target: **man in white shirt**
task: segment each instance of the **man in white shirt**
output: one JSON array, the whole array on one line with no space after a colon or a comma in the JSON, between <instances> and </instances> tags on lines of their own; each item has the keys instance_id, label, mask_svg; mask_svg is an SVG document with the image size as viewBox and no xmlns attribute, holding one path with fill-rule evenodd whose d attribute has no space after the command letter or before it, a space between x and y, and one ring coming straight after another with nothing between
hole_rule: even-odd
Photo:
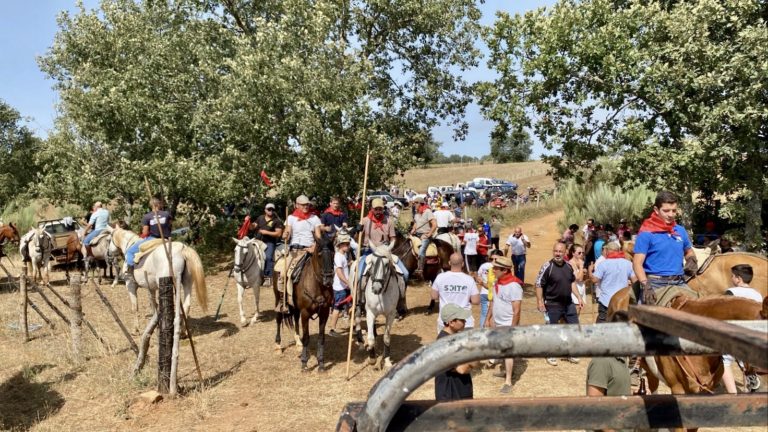
<instances>
[{"instance_id":1,"label":"man in white shirt","mask_svg":"<svg viewBox=\"0 0 768 432\"><path fill-rule=\"evenodd\" d=\"M517 226L511 235L507 238L504 254L506 256L510 256L511 251L511 257L515 268L514 271L515 276L522 281L524 281L527 248L531 246L528 236L523 233L521 226Z\"/></svg>"},{"instance_id":2,"label":"man in white shirt","mask_svg":"<svg viewBox=\"0 0 768 432\"><path fill-rule=\"evenodd\" d=\"M470 229L465 233L463 238L464 248L464 254L467 262L466 265L469 272L473 273L478 270L479 262L478 260L479 256L477 252L477 246L479 239L479 234L470 225Z\"/></svg>"},{"instance_id":3,"label":"man in white shirt","mask_svg":"<svg viewBox=\"0 0 768 432\"><path fill-rule=\"evenodd\" d=\"M309 208L310 200L304 195L300 195L296 200L296 208L292 214L287 217L283 238L293 249L305 249L310 252L314 252L315 238L321 238L321 229L322 223L318 217L309 212Z\"/></svg>"},{"instance_id":4,"label":"man in white shirt","mask_svg":"<svg viewBox=\"0 0 768 432\"><path fill-rule=\"evenodd\" d=\"M521 312L521 305L523 298L522 282L512 274L513 263L509 257L498 257L493 264L493 271L496 277L496 282L493 288L494 292L487 321L495 327L506 327L519 325ZM512 375L514 364L514 358L504 358L505 371L493 375L505 378L505 383L499 392L503 393L510 393L512 386Z\"/></svg>"},{"instance_id":5,"label":"man in white shirt","mask_svg":"<svg viewBox=\"0 0 768 432\"><path fill-rule=\"evenodd\" d=\"M463 259L460 253L453 253L448 260L451 267L450 271L441 273L438 275L433 284L431 296L433 300L439 300L441 312L444 305L451 303L455 304L471 312L471 304L480 304L480 295L476 283L472 277L462 272ZM473 328L475 323L472 315L466 321L465 328ZM441 313L438 313L437 328L438 333L443 327L443 323L439 317Z\"/></svg>"},{"instance_id":6,"label":"man in white shirt","mask_svg":"<svg viewBox=\"0 0 768 432\"><path fill-rule=\"evenodd\" d=\"M434 216L436 221L437 227L437 235L449 232L455 219L456 219L454 213L450 211L450 207L449 203L444 201L441 205L441 209L434 212Z\"/></svg>"}]
</instances>

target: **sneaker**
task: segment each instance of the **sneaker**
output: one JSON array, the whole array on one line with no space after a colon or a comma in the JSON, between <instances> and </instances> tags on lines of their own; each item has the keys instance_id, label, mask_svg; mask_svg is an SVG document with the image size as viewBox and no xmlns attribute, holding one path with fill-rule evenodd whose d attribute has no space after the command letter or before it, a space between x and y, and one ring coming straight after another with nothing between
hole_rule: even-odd
<instances>
[{"instance_id":1,"label":"sneaker","mask_svg":"<svg viewBox=\"0 0 768 432\"><path fill-rule=\"evenodd\" d=\"M568 356L567 361L573 364L578 364L580 360L577 358L573 357L569 357Z\"/></svg>"},{"instance_id":2,"label":"sneaker","mask_svg":"<svg viewBox=\"0 0 768 432\"><path fill-rule=\"evenodd\" d=\"M333 337L340 337L341 335L341 334L332 329L328 332L328 336Z\"/></svg>"},{"instance_id":3,"label":"sneaker","mask_svg":"<svg viewBox=\"0 0 768 432\"><path fill-rule=\"evenodd\" d=\"M553 366L557 366L558 364L558 362L556 358L547 358L546 361L549 365Z\"/></svg>"},{"instance_id":4,"label":"sneaker","mask_svg":"<svg viewBox=\"0 0 768 432\"><path fill-rule=\"evenodd\" d=\"M507 394L511 392L512 386L507 384L505 384L501 387L500 392L500 393L505 394Z\"/></svg>"}]
</instances>

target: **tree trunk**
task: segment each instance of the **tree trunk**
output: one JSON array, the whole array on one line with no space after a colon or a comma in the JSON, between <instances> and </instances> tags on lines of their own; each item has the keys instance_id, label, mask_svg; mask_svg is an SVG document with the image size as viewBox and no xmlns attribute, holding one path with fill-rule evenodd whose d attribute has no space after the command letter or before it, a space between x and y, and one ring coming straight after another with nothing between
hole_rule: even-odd
<instances>
[{"instance_id":1,"label":"tree trunk","mask_svg":"<svg viewBox=\"0 0 768 432\"><path fill-rule=\"evenodd\" d=\"M761 188L757 188L752 190L750 197L746 204L745 229L745 246L748 251L755 252L759 252L763 246L763 242L761 234L762 224L762 217L763 195Z\"/></svg>"}]
</instances>

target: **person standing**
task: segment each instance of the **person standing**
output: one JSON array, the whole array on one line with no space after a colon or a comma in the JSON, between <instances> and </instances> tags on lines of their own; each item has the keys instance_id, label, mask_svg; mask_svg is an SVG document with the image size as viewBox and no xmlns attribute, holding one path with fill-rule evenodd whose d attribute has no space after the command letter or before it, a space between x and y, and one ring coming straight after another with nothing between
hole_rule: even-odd
<instances>
[{"instance_id":1,"label":"person standing","mask_svg":"<svg viewBox=\"0 0 768 432\"><path fill-rule=\"evenodd\" d=\"M491 221L489 225L489 234L490 242L494 249L500 250L499 242L500 238L500 234L502 226L496 215L491 215Z\"/></svg>"},{"instance_id":2,"label":"person standing","mask_svg":"<svg viewBox=\"0 0 768 432\"><path fill-rule=\"evenodd\" d=\"M526 260L526 256L527 248L530 248L531 244L528 236L524 234L521 226L518 226L508 238L506 243L504 256L510 256L509 254L511 251L511 257L515 267L515 276L522 281L524 281Z\"/></svg>"},{"instance_id":3,"label":"person standing","mask_svg":"<svg viewBox=\"0 0 768 432\"><path fill-rule=\"evenodd\" d=\"M681 294L698 299L698 294L687 286L684 279L684 272L695 272L699 267L686 230L676 223L678 204L676 195L668 191L662 191L657 194L652 213L641 225L634 246L633 268L642 290L642 295L634 294L643 304L667 306L675 296Z\"/></svg>"},{"instance_id":4,"label":"person standing","mask_svg":"<svg viewBox=\"0 0 768 432\"><path fill-rule=\"evenodd\" d=\"M490 257L489 261L482 264L479 268L475 278L476 282L481 286L480 293L480 305L481 309L480 316L480 322L481 328L485 327L489 303L492 298L492 289L495 283L496 279L494 272L492 270L496 258L504 255L499 249L495 249L490 252Z\"/></svg>"},{"instance_id":5,"label":"person standing","mask_svg":"<svg viewBox=\"0 0 768 432\"><path fill-rule=\"evenodd\" d=\"M477 272L479 265L479 256L477 248L479 241L479 234L475 231L473 226L471 224L468 229L464 234L462 242L464 246L463 251L466 261L467 268L470 274Z\"/></svg>"},{"instance_id":6,"label":"person standing","mask_svg":"<svg viewBox=\"0 0 768 432\"><path fill-rule=\"evenodd\" d=\"M126 276L126 281L131 281L135 282L134 271L135 264L134 260L135 254L139 252L141 244L151 240L164 238L168 241L171 237L172 225L172 216L164 208L165 202L160 197L153 197L150 202L151 210L142 217L142 228L140 236L142 238L126 249L125 260L127 268Z\"/></svg>"},{"instance_id":7,"label":"person standing","mask_svg":"<svg viewBox=\"0 0 768 432\"><path fill-rule=\"evenodd\" d=\"M520 321L521 307L523 296L522 281L515 277L512 271L513 264L510 258L501 256L493 264L493 269L496 279L493 289L493 298L491 302L486 324L495 327L505 327L518 326ZM514 364L514 358L505 358L503 375L506 381L499 392L506 394L510 392L512 387L512 375ZM494 376L502 376L501 372Z\"/></svg>"},{"instance_id":8,"label":"person standing","mask_svg":"<svg viewBox=\"0 0 768 432\"><path fill-rule=\"evenodd\" d=\"M536 279L535 285L538 311L545 313L550 324L558 324L561 318L564 318L567 324L579 324L577 309L582 307L584 302L579 293L575 283L575 276L572 266L564 260L566 249L565 244L559 241L552 247L553 258L543 264ZM547 363L553 366L557 366L557 358L547 358ZM578 363L578 359L569 356L568 360L573 363ZM579 299L578 303L573 302L572 295Z\"/></svg>"},{"instance_id":9,"label":"person standing","mask_svg":"<svg viewBox=\"0 0 768 432\"><path fill-rule=\"evenodd\" d=\"M330 328L328 335L332 337L341 336L335 330L340 314L344 307L346 300L350 294L349 281L349 266L347 260L347 253L349 249L351 239L349 235L340 233L335 240L336 246L336 250L334 256L334 275L333 284L334 300L330 322Z\"/></svg>"},{"instance_id":10,"label":"person standing","mask_svg":"<svg viewBox=\"0 0 768 432\"><path fill-rule=\"evenodd\" d=\"M571 224L563 233L561 240L568 247L575 243L575 234L579 228L577 224Z\"/></svg>"},{"instance_id":11,"label":"person standing","mask_svg":"<svg viewBox=\"0 0 768 432\"><path fill-rule=\"evenodd\" d=\"M589 237L589 233L595 231L594 218L590 218L586 220L586 223L582 229L582 233L586 242Z\"/></svg>"},{"instance_id":12,"label":"person standing","mask_svg":"<svg viewBox=\"0 0 768 432\"><path fill-rule=\"evenodd\" d=\"M439 301L440 316L445 305L452 303L457 305L471 313L471 304L477 305L480 301L480 295L474 280L470 275L462 272L463 259L459 253L455 252L449 257L450 271L439 273L433 283L431 295L432 300ZM466 324L466 328L474 328L474 318L470 315L467 319ZM438 332L443 327L442 321L438 318Z\"/></svg>"},{"instance_id":13,"label":"person standing","mask_svg":"<svg viewBox=\"0 0 768 432\"><path fill-rule=\"evenodd\" d=\"M92 246L91 245L92 240L102 232L108 225L110 215L108 210L105 209L100 201L94 203L85 231L87 233L90 228L94 229L84 237L83 244L86 249L87 257L93 258Z\"/></svg>"},{"instance_id":14,"label":"person standing","mask_svg":"<svg viewBox=\"0 0 768 432\"><path fill-rule=\"evenodd\" d=\"M265 280L265 284L271 283L270 282L274 265L274 257L276 246L282 235L284 230L284 226L283 222L276 213L275 205L269 202L265 207L265 214L258 216L256 223L250 227L255 233L254 237L264 242L266 246L265 255L265 264L263 273Z\"/></svg>"},{"instance_id":15,"label":"person standing","mask_svg":"<svg viewBox=\"0 0 768 432\"><path fill-rule=\"evenodd\" d=\"M632 263L626 259L619 243L615 242L610 242L606 245L604 256L605 260L596 266L592 279L594 283L599 284L600 288L600 293L598 299L598 316L596 322L599 323L606 322L607 314L607 310L611 299L615 293L627 286L630 281L634 283L637 279L632 268Z\"/></svg>"},{"instance_id":16,"label":"person standing","mask_svg":"<svg viewBox=\"0 0 768 432\"><path fill-rule=\"evenodd\" d=\"M434 211L434 216L437 226L437 233L438 235L450 232L450 229L455 220L455 215L450 211L450 207L449 202L446 201L442 202L440 210Z\"/></svg>"},{"instance_id":17,"label":"person standing","mask_svg":"<svg viewBox=\"0 0 768 432\"><path fill-rule=\"evenodd\" d=\"M419 237L422 243L419 250L418 259L418 265L417 269L414 273L419 276L423 275L423 270L426 257L426 252L431 238L437 229L435 218L433 213L422 197L417 197L413 200L417 207L414 222L410 232L411 235Z\"/></svg>"},{"instance_id":18,"label":"person standing","mask_svg":"<svg viewBox=\"0 0 768 432\"><path fill-rule=\"evenodd\" d=\"M574 244L570 244L568 256L570 256L568 262L574 270L575 281L579 297L572 294L572 301L578 304L579 298L584 299L586 298L586 285L585 281L587 276L587 271L584 265L584 253L582 245Z\"/></svg>"},{"instance_id":19,"label":"person standing","mask_svg":"<svg viewBox=\"0 0 768 432\"><path fill-rule=\"evenodd\" d=\"M435 376L435 397L436 401L447 401L473 398L473 386L470 371L479 365L479 361L463 364ZM437 338L438 339L456 334L464 330L467 320L471 319L471 312L460 306L452 303L446 305L441 309L440 318L442 322L442 327Z\"/></svg>"}]
</instances>

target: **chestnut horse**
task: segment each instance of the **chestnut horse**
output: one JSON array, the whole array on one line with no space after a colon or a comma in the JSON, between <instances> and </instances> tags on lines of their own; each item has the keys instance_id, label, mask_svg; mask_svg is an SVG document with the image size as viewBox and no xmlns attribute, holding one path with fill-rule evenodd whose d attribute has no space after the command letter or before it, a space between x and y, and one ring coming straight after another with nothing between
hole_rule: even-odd
<instances>
[{"instance_id":1,"label":"chestnut horse","mask_svg":"<svg viewBox=\"0 0 768 432\"><path fill-rule=\"evenodd\" d=\"M0 226L0 257L5 256L2 247L8 242L19 244L20 240L20 236L17 227L12 222L7 225Z\"/></svg>"},{"instance_id":2,"label":"chestnut horse","mask_svg":"<svg viewBox=\"0 0 768 432\"><path fill-rule=\"evenodd\" d=\"M450 270L449 257L455 251L449 243L442 240L434 238L430 240L437 246L438 256L434 258L427 258L424 265L422 276L422 280L432 284L439 273ZM413 275L418 266L418 250L414 250L412 242L409 237L397 232L395 242L391 252L397 256L403 263L410 274ZM427 313L431 313L433 311L435 304L434 300L431 300L428 308ZM407 308L405 297L402 304ZM406 284L406 294L407 292L407 282ZM398 312L404 313L403 310Z\"/></svg>"}]
</instances>

